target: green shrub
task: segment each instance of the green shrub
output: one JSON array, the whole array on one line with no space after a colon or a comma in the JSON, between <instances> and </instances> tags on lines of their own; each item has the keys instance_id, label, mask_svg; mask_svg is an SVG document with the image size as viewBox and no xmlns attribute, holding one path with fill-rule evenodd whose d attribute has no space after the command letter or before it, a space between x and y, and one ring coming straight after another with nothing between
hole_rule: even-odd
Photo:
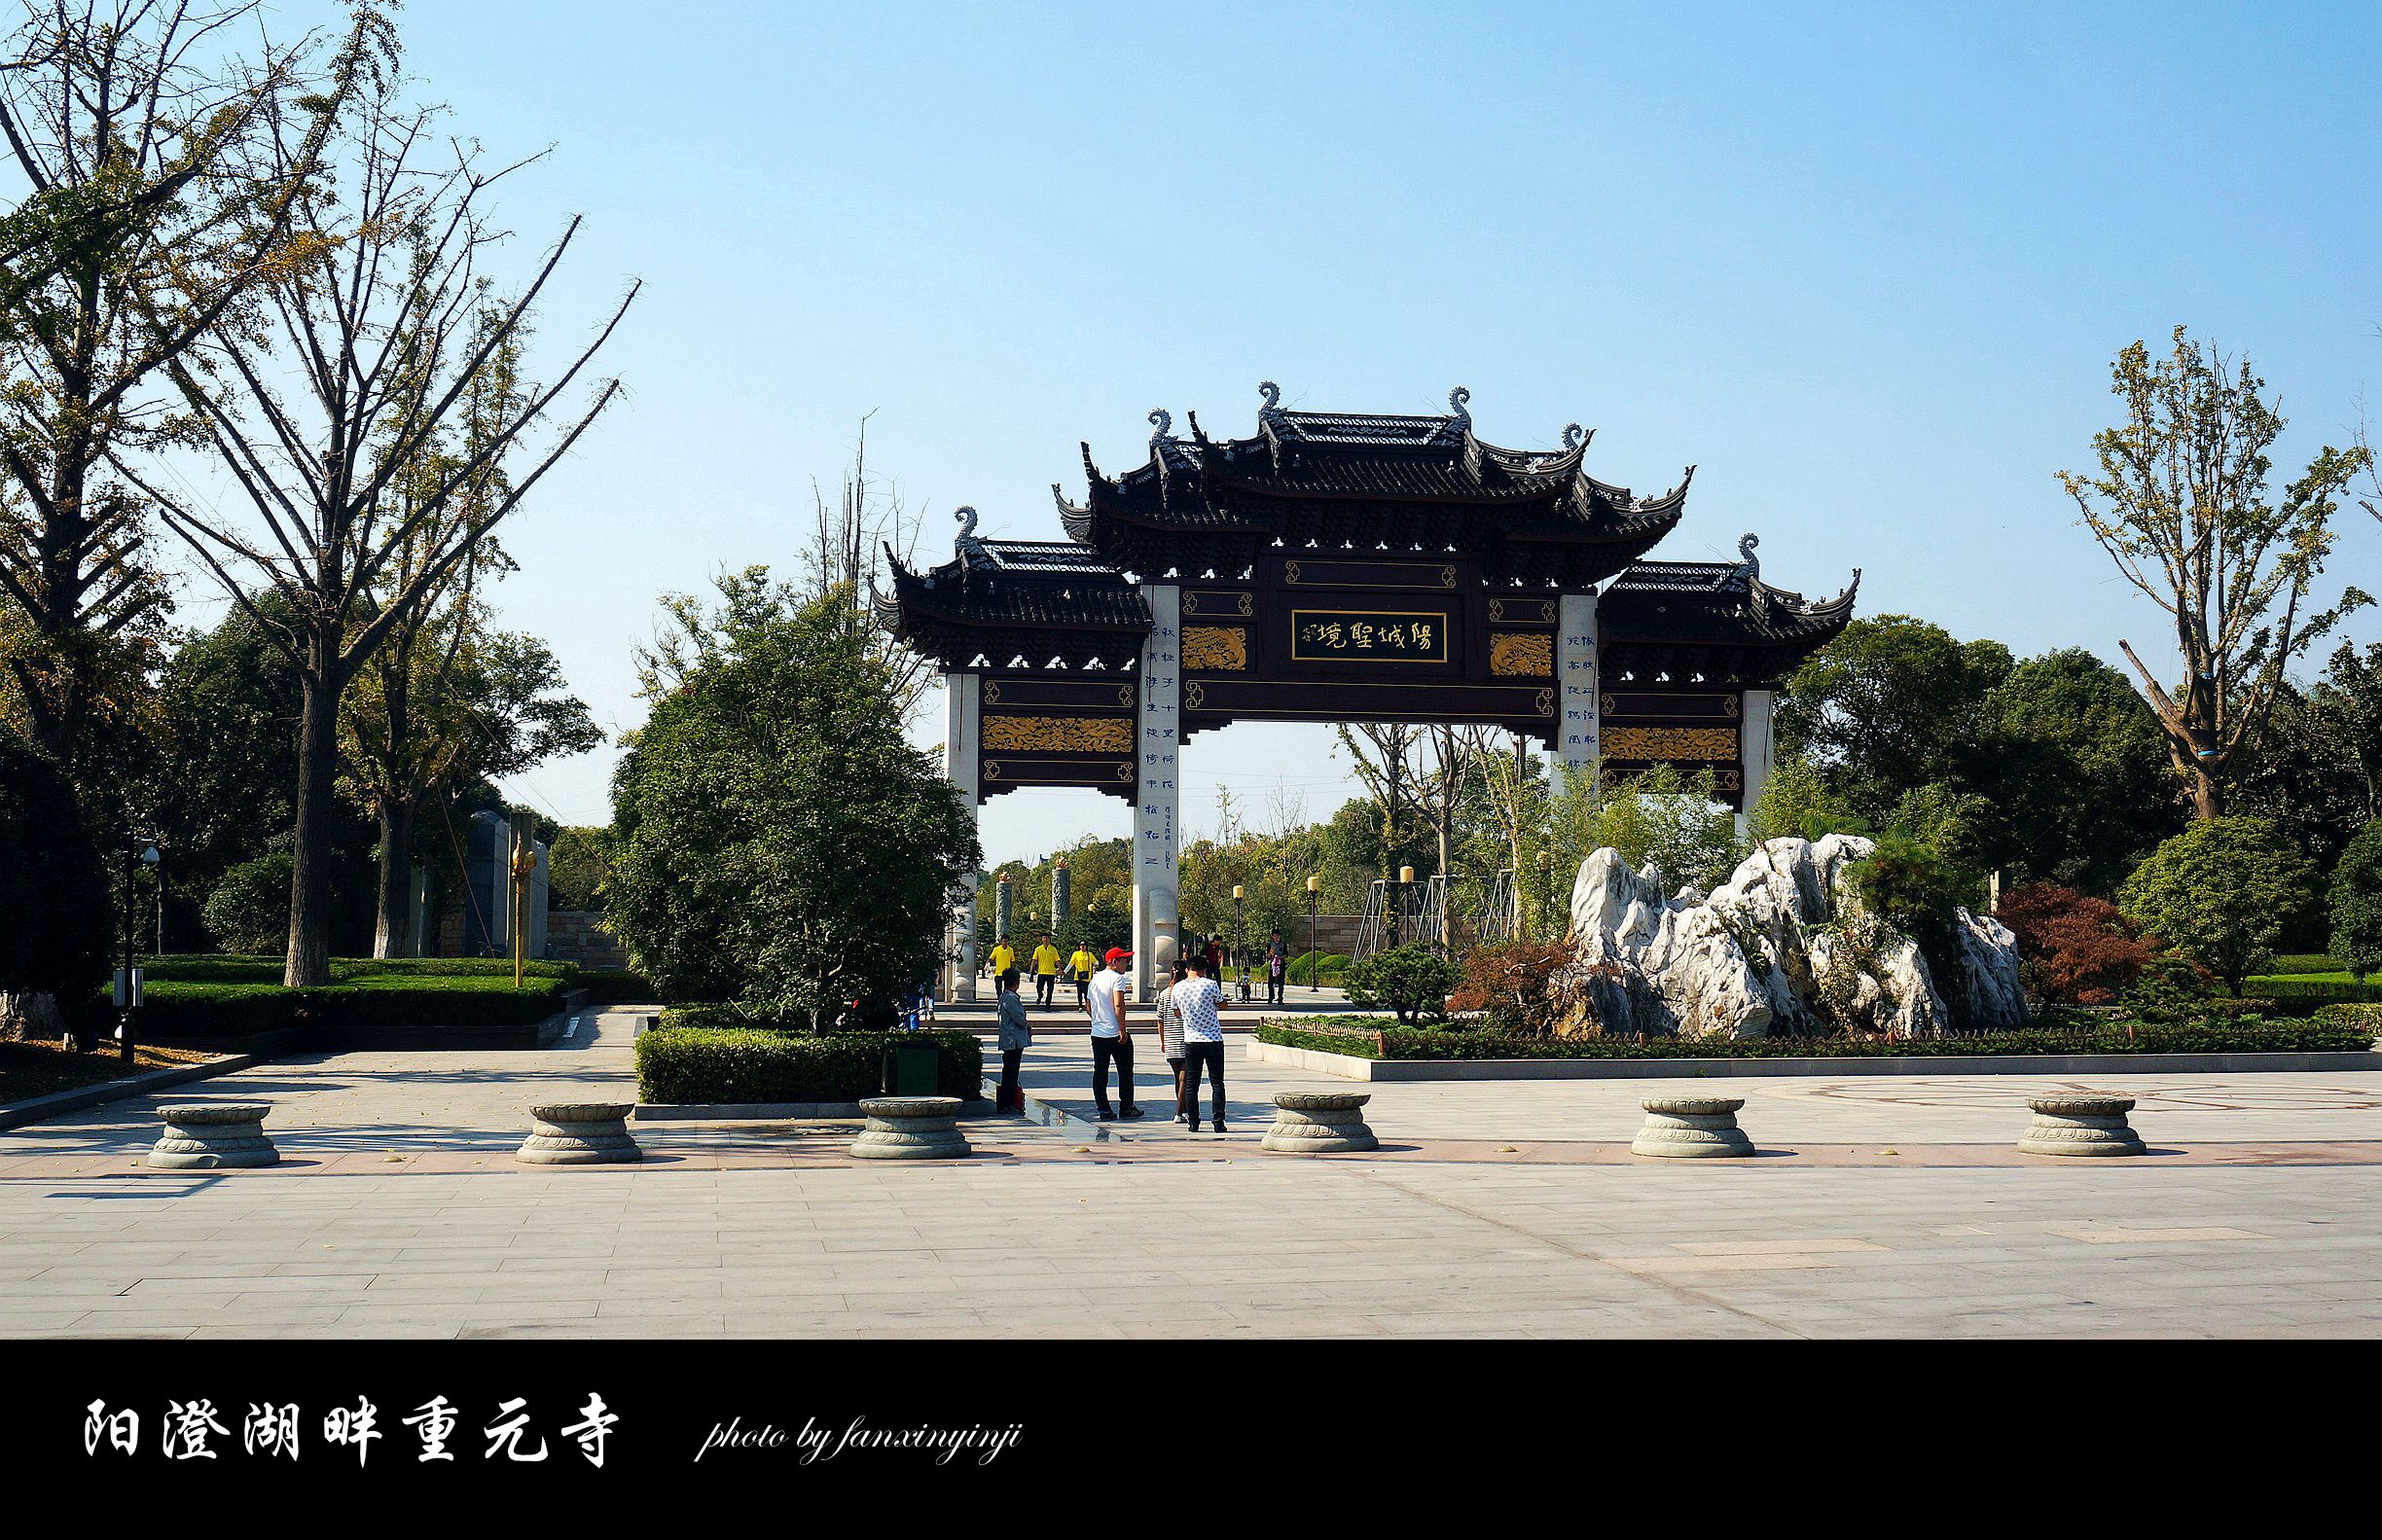
<instances>
[{"instance_id":1,"label":"green shrub","mask_svg":"<svg viewBox=\"0 0 2382 1540\"><path fill-rule=\"evenodd\" d=\"M981 1095L982 1045L972 1032L811 1034L784 1030L669 1024L676 1012L666 1014L665 1024L639 1035L635 1047L640 1100L655 1103L848 1102L878 1094L884 1083L884 1056L888 1043L931 1043L937 1052L937 1093L970 1099Z\"/></svg>"},{"instance_id":2,"label":"green shrub","mask_svg":"<svg viewBox=\"0 0 2382 1540\"><path fill-rule=\"evenodd\" d=\"M2329 907L2331 929L2329 950L2361 984L2367 974L2382 969L2382 819L2367 823L2349 842L2337 864L2331 881Z\"/></svg>"},{"instance_id":3,"label":"green shrub","mask_svg":"<svg viewBox=\"0 0 2382 1540\"><path fill-rule=\"evenodd\" d=\"M1461 982L1462 971L1457 964L1423 946L1412 944L1381 950L1348 967L1345 978L1349 1001L1362 1007L1387 1007L1403 1022L1410 1023L1425 1018L1444 1017L1447 997Z\"/></svg>"},{"instance_id":4,"label":"green shrub","mask_svg":"<svg viewBox=\"0 0 2382 1540\"><path fill-rule=\"evenodd\" d=\"M1344 953L1309 951L1291 959L1286 966L1286 979L1289 984L1313 987L1317 983L1316 974L1319 966L1323 983L1329 985L1344 977L1350 960Z\"/></svg>"},{"instance_id":5,"label":"green shrub","mask_svg":"<svg viewBox=\"0 0 2382 1540\"><path fill-rule=\"evenodd\" d=\"M292 861L287 853L272 853L229 868L205 899L202 912L208 929L231 952L265 953L285 949L290 922Z\"/></svg>"},{"instance_id":6,"label":"green shrub","mask_svg":"<svg viewBox=\"0 0 2382 1540\"><path fill-rule=\"evenodd\" d=\"M1327 1027L1292 1020L1267 1021L1256 1030L1258 1042L1393 1061L1548 1057L1641 1059L1932 1057L2014 1055L2370 1051L2374 1025L2331 1021L2271 1021L2253 1015L2235 1019L2171 1023L2130 1023L2089 1017L2092 1025L2078 1029L2036 1028L1932 1039L1825 1038L1709 1039L1592 1037L1567 1039L1521 1037L1463 1024L1444 1029L1407 1028L1383 1018L1353 1018Z\"/></svg>"},{"instance_id":7,"label":"green shrub","mask_svg":"<svg viewBox=\"0 0 2382 1540\"><path fill-rule=\"evenodd\" d=\"M2371 1036L2382 1036L2382 1003L2335 1003L2320 1007L2309 1020L2318 1025L2347 1027Z\"/></svg>"},{"instance_id":8,"label":"green shrub","mask_svg":"<svg viewBox=\"0 0 2382 1540\"><path fill-rule=\"evenodd\" d=\"M2314 871L2267 820L2242 817L2203 819L2164 843L2129 877L2118 895L2120 908L2146 930L2200 962L2238 994L2245 977L2260 970L2273 955L2287 917L2298 910L2314 880Z\"/></svg>"}]
</instances>

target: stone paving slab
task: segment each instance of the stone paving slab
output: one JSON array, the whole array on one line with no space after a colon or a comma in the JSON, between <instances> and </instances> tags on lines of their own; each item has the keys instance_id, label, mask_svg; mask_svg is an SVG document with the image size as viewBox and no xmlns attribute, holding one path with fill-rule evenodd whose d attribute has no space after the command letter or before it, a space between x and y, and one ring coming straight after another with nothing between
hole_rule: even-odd
<instances>
[{"instance_id":1,"label":"stone paving slab","mask_svg":"<svg viewBox=\"0 0 2382 1540\"><path fill-rule=\"evenodd\" d=\"M275 1099L271 1130L293 1164L243 1172L152 1171L135 1164L158 1128L146 1108L105 1108L0 1135L0 1336L246 1337L1136 1337L2382 1336L2382 1076L2093 1078L2092 1087L2137 1095L2150 1157L2067 1163L2016 1154L2027 1085L1934 1077L1855 1083L1735 1081L1760 1159L1684 1164L1629 1157L1641 1095L1700 1090L1693 1082L1378 1087L1368 1113L1389 1147L1371 1156L1277 1157L1255 1150L1273 1091L1345 1088L1232 1063L1234 1134L1191 1136L1161 1119L1117 1126L1106 1140L1012 1117L971 1122L982 1158L893 1168L849 1161L825 1126L638 1130L660 1159L632 1167L521 1167L511 1161L532 1100L619 1099L629 1077L624 1013L577 1044L533 1054L359 1056L259 1067L212 1084L223 1099ZM1081 1040L1053 1039L1029 1055L1028 1084L1064 1108L1090 1110Z\"/></svg>"}]
</instances>

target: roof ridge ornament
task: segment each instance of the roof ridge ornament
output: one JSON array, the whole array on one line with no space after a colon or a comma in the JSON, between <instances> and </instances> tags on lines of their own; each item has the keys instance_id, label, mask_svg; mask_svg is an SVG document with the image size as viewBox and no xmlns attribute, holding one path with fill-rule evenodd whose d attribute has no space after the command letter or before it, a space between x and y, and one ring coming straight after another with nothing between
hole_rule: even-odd
<instances>
[{"instance_id":1,"label":"roof ridge ornament","mask_svg":"<svg viewBox=\"0 0 2382 1540\"><path fill-rule=\"evenodd\" d=\"M1171 439L1172 416L1166 409L1161 408L1152 410L1146 419L1155 429L1149 441L1149 446L1153 455L1159 454L1164 445Z\"/></svg>"},{"instance_id":2,"label":"roof ridge ornament","mask_svg":"<svg viewBox=\"0 0 2382 1540\"><path fill-rule=\"evenodd\" d=\"M1592 431L1583 429L1580 424L1574 422L1565 425L1562 436L1562 448L1566 453L1583 447L1592 436Z\"/></svg>"},{"instance_id":3,"label":"roof ridge ornament","mask_svg":"<svg viewBox=\"0 0 2382 1540\"><path fill-rule=\"evenodd\" d=\"M1472 419L1466 406L1472 394L1467 388L1460 385L1450 391L1448 401L1452 417L1464 433L1469 434L1472 429Z\"/></svg>"},{"instance_id":4,"label":"roof ridge ornament","mask_svg":"<svg viewBox=\"0 0 2382 1540\"><path fill-rule=\"evenodd\" d=\"M1281 392L1278 383L1268 380L1260 382L1258 388L1264 399L1258 414L1261 425L1271 424L1282 415L1280 404Z\"/></svg>"},{"instance_id":5,"label":"roof ridge ornament","mask_svg":"<svg viewBox=\"0 0 2382 1540\"><path fill-rule=\"evenodd\" d=\"M1759 546L1758 534L1748 532L1741 536L1738 549L1741 559L1738 570L1750 582L1759 577L1760 564L1754 550Z\"/></svg>"},{"instance_id":6,"label":"roof ridge ornament","mask_svg":"<svg viewBox=\"0 0 2382 1540\"><path fill-rule=\"evenodd\" d=\"M954 542L955 555L964 571L971 568L991 565L992 559L983 540L974 533L980 518L973 506L963 506L955 511L955 519L961 526Z\"/></svg>"}]
</instances>

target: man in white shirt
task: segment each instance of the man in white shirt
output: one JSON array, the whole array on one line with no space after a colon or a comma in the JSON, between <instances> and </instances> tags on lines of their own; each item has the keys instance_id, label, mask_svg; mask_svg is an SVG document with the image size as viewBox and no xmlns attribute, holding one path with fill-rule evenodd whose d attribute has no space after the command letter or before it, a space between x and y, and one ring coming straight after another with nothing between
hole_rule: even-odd
<instances>
[{"instance_id":1,"label":"man in white shirt","mask_svg":"<svg viewBox=\"0 0 2382 1540\"><path fill-rule=\"evenodd\" d=\"M1102 970L1095 975L1087 991L1085 1007L1091 1021L1090 1032L1094 1058L1094 1092L1099 1119L1107 1120L1120 1116L1110 1108L1107 1087L1110 1060L1114 1060L1118 1071L1123 1119L1136 1119L1145 1114L1135 1102L1133 1076L1133 1048L1128 1021L1131 984L1124 970L1131 963L1133 954L1125 949L1111 949L1106 954Z\"/></svg>"},{"instance_id":2,"label":"man in white shirt","mask_svg":"<svg viewBox=\"0 0 2382 1540\"><path fill-rule=\"evenodd\" d=\"M1168 1003L1180 1016L1184 1062L1180 1078L1179 1112L1190 1132L1199 1132L1198 1092L1201 1073L1205 1067L1212 1087L1212 1130L1227 1133L1225 1091L1223 1081L1223 1038L1220 1022L1221 987L1209 974L1209 961L1195 951L1186 961L1188 976L1169 992Z\"/></svg>"}]
</instances>

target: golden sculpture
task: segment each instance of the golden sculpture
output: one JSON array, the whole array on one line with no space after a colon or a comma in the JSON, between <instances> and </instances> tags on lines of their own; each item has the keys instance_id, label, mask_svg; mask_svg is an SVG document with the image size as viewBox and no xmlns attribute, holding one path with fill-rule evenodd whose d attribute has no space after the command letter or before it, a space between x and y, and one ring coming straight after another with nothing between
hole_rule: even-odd
<instances>
[{"instance_id":1,"label":"golden sculpture","mask_svg":"<svg viewBox=\"0 0 2382 1540\"><path fill-rule=\"evenodd\" d=\"M1107 717L991 716L984 719L982 736L984 748L1004 752L1036 751L1130 753L1134 745L1132 723L1128 719Z\"/></svg>"},{"instance_id":2,"label":"golden sculpture","mask_svg":"<svg viewBox=\"0 0 2382 1540\"><path fill-rule=\"evenodd\" d=\"M1246 667L1245 631L1238 627L1186 627L1182 634L1181 663L1184 668L1225 671L1244 671Z\"/></svg>"},{"instance_id":3,"label":"golden sculpture","mask_svg":"<svg viewBox=\"0 0 2382 1540\"><path fill-rule=\"evenodd\" d=\"M1552 638L1544 634L1519 633L1492 634L1490 645L1490 664L1492 674L1505 676L1551 677L1553 672Z\"/></svg>"}]
</instances>

